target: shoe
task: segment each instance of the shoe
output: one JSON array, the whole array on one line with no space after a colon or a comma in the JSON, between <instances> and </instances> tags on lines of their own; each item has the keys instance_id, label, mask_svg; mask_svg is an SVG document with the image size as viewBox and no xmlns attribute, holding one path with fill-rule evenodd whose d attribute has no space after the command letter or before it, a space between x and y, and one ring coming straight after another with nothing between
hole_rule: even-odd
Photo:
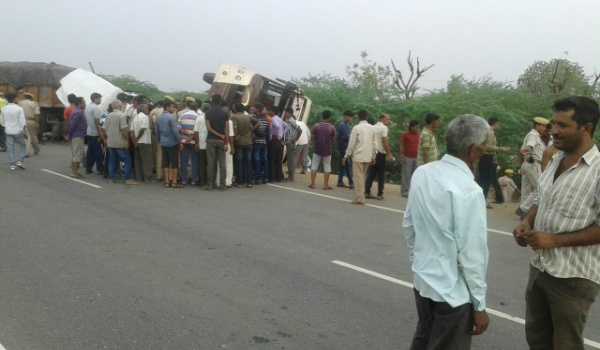
<instances>
[{"instance_id":1,"label":"shoe","mask_svg":"<svg viewBox=\"0 0 600 350\"><path fill-rule=\"evenodd\" d=\"M254 187L251 185L253 184L249 184L245 187L250 188Z\"/></svg>"},{"instance_id":2,"label":"shoe","mask_svg":"<svg viewBox=\"0 0 600 350\"><path fill-rule=\"evenodd\" d=\"M22 162L17 162L16 166L20 168L21 169L25 169L25 167Z\"/></svg>"},{"instance_id":3,"label":"shoe","mask_svg":"<svg viewBox=\"0 0 600 350\"><path fill-rule=\"evenodd\" d=\"M353 200L355 201L351 202L351 204L364 205L366 204L363 202L357 201L359 200Z\"/></svg>"},{"instance_id":4,"label":"shoe","mask_svg":"<svg viewBox=\"0 0 600 350\"><path fill-rule=\"evenodd\" d=\"M342 181L341 183L337 183L337 187L342 187L343 188L347 187Z\"/></svg>"},{"instance_id":5,"label":"shoe","mask_svg":"<svg viewBox=\"0 0 600 350\"><path fill-rule=\"evenodd\" d=\"M93 174L93 171L91 170L87 171L86 169L85 173L88 174Z\"/></svg>"},{"instance_id":6,"label":"shoe","mask_svg":"<svg viewBox=\"0 0 600 350\"><path fill-rule=\"evenodd\" d=\"M226 186L220 186L218 189L221 191L225 191L229 188Z\"/></svg>"},{"instance_id":7,"label":"shoe","mask_svg":"<svg viewBox=\"0 0 600 350\"><path fill-rule=\"evenodd\" d=\"M138 182L134 180L128 180L130 181L126 181L125 184L126 185L139 185L139 182Z\"/></svg>"},{"instance_id":8,"label":"shoe","mask_svg":"<svg viewBox=\"0 0 600 350\"><path fill-rule=\"evenodd\" d=\"M213 189L213 187L208 185L204 185L206 186L203 186L203 189L207 191L212 191Z\"/></svg>"},{"instance_id":9,"label":"shoe","mask_svg":"<svg viewBox=\"0 0 600 350\"><path fill-rule=\"evenodd\" d=\"M83 175L78 173L79 174L74 175L76 176L71 175L71 178L81 179L85 178Z\"/></svg>"},{"instance_id":10,"label":"shoe","mask_svg":"<svg viewBox=\"0 0 600 350\"><path fill-rule=\"evenodd\" d=\"M486 208L489 209L493 209L493 206L490 204L486 204Z\"/></svg>"},{"instance_id":11,"label":"shoe","mask_svg":"<svg viewBox=\"0 0 600 350\"><path fill-rule=\"evenodd\" d=\"M355 188L354 184L349 184L348 188L351 189L355 189Z\"/></svg>"},{"instance_id":12,"label":"shoe","mask_svg":"<svg viewBox=\"0 0 600 350\"><path fill-rule=\"evenodd\" d=\"M197 186L197 183L195 182L191 182L190 185L193 186Z\"/></svg>"},{"instance_id":13,"label":"shoe","mask_svg":"<svg viewBox=\"0 0 600 350\"><path fill-rule=\"evenodd\" d=\"M300 174L305 175L306 173L304 170L300 172Z\"/></svg>"},{"instance_id":14,"label":"shoe","mask_svg":"<svg viewBox=\"0 0 600 350\"><path fill-rule=\"evenodd\" d=\"M12 165L11 164L10 169L14 171L15 169L16 171L16 166Z\"/></svg>"},{"instance_id":15,"label":"shoe","mask_svg":"<svg viewBox=\"0 0 600 350\"><path fill-rule=\"evenodd\" d=\"M403 195L400 195L404 198L408 198L408 195L401 194Z\"/></svg>"},{"instance_id":16,"label":"shoe","mask_svg":"<svg viewBox=\"0 0 600 350\"><path fill-rule=\"evenodd\" d=\"M237 188L242 188L242 185L240 184L235 183L237 184L233 185Z\"/></svg>"},{"instance_id":17,"label":"shoe","mask_svg":"<svg viewBox=\"0 0 600 350\"><path fill-rule=\"evenodd\" d=\"M374 199L375 197L370 194L365 193L364 196L366 199Z\"/></svg>"},{"instance_id":18,"label":"shoe","mask_svg":"<svg viewBox=\"0 0 600 350\"><path fill-rule=\"evenodd\" d=\"M7 150L7 148L5 147L0 147L0 152L6 152Z\"/></svg>"},{"instance_id":19,"label":"shoe","mask_svg":"<svg viewBox=\"0 0 600 350\"><path fill-rule=\"evenodd\" d=\"M263 179L262 184L268 184L268 180L264 180Z\"/></svg>"},{"instance_id":20,"label":"shoe","mask_svg":"<svg viewBox=\"0 0 600 350\"><path fill-rule=\"evenodd\" d=\"M377 196L376 199L379 200L383 200L384 198L382 194L381 196Z\"/></svg>"}]
</instances>

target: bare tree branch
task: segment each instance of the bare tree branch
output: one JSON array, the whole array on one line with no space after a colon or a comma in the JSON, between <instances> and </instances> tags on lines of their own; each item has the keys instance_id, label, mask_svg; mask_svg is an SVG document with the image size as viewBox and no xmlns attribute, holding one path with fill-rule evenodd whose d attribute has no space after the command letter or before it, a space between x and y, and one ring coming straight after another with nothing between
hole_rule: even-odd
<instances>
[{"instance_id":1,"label":"bare tree branch","mask_svg":"<svg viewBox=\"0 0 600 350\"><path fill-rule=\"evenodd\" d=\"M403 76L401 71L397 69L392 59L391 61L394 69L395 75L393 80L395 85L399 88L400 92L403 94L405 99L409 99L413 97L418 89L417 82L423 75L425 72L434 66L433 64L423 69L420 68L420 61L417 56L417 61L416 70L413 62L411 49L409 52L407 59L407 64L410 71L410 75L406 81Z\"/></svg>"}]
</instances>

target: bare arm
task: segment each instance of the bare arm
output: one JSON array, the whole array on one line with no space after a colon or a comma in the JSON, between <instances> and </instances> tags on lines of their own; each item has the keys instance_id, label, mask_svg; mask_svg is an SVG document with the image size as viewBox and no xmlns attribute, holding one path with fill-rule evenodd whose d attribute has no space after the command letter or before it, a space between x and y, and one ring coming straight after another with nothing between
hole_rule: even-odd
<instances>
[{"instance_id":1,"label":"bare arm","mask_svg":"<svg viewBox=\"0 0 600 350\"><path fill-rule=\"evenodd\" d=\"M388 162L393 160L393 156L388 144L388 138L386 137L382 137L382 144L386 153Z\"/></svg>"}]
</instances>

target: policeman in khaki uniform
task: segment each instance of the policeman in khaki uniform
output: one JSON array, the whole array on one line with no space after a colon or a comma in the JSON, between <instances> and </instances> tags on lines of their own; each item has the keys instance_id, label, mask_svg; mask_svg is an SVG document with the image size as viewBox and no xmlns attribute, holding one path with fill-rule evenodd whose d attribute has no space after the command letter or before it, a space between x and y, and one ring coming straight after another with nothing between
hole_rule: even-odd
<instances>
[{"instance_id":1,"label":"policeman in khaki uniform","mask_svg":"<svg viewBox=\"0 0 600 350\"><path fill-rule=\"evenodd\" d=\"M29 157L31 147L33 147L34 153L37 154L39 153L40 149L37 136L39 128L40 108L37 102L33 102L34 96L30 93L25 92L24 95L25 99L24 99L17 104L24 110L26 120L28 136L27 143L27 151L26 153Z\"/></svg>"},{"instance_id":2,"label":"policeman in khaki uniform","mask_svg":"<svg viewBox=\"0 0 600 350\"><path fill-rule=\"evenodd\" d=\"M542 156L546 148L546 146L540 135L545 131L546 127L549 123L548 119L537 117L533 119L533 128L526 136L520 151L524 159L521 165L520 172L522 176L521 185L521 196L519 208L517 209L516 214L523 217L529 210L533 204L533 198L529 198L529 194L538 187L538 180L542 172L541 168Z\"/></svg>"}]
</instances>

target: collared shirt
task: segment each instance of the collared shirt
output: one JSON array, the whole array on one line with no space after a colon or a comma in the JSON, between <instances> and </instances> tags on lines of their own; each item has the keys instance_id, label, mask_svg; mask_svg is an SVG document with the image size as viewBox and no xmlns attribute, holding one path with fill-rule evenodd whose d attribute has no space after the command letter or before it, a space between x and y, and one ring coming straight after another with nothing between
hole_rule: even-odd
<instances>
[{"instance_id":1,"label":"collared shirt","mask_svg":"<svg viewBox=\"0 0 600 350\"><path fill-rule=\"evenodd\" d=\"M490 128L490 129L487 136L487 145L485 150L485 154L487 154L496 155L496 154L499 149L497 141L495 135L494 131Z\"/></svg>"},{"instance_id":2,"label":"collared shirt","mask_svg":"<svg viewBox=\"0 0 600 350\"><path fill-rule=\"evenodd\" d=\"M408 202L403 221L404 234L409 248L415 287L422 296L438 302L445 302L454 307L471 302L475 311L483 311L486 307L486 278L488 261L487 230L485 200L481 189L474 180L473 174L465 162L453 156L446 154L441 160L418 167L412 178Z\"/></svg>"},{"instance_id":3,"label":"collared shirt","mask_svg":"<svg viewBox=\"0 0 600 350\"><path fill-rule=\"evenodd\" d=\"M351 157L354 162L370 162L374 159L376 150L375 137L373 127L365 119L352 129L345 155L345 159Z\"/></svg>"},{"instance_id":4,"label":"collared shirt","mask_svg":"<svg viewBox=\"0 0 600 350\"><path fill-rule=\"evenodd\" d=\"M199 115L194 126L194 133L197 132L199 133L198 138L199 149L204 150L206 150L207 145L206 144L207 135L208 131L205 124L205 114L199 111Z\"/></svg>"},{"instance_id":5,"label":"collared shirt","mask_svg":"<svg viewBox=\"0 0 600 350\"><path fill-rule=\"evenodd\" d=\"M26 120L35 120L35 115L39 115L40 113L40 108L38 104L34 101L28 99L24 99L19 102L18 105L23 108L25 115Z\"/></svg>"},{"instance_id":6,"label":"collared shirt","mask_svg":"<svg viewBox=\"0 0 600 350\"><path fill-rule=\"evenodd\" d=\"M91 103L85 106L85 116L87 124L87 136L99 136L98 131L96 127L95 120L99 121L101 116L101 112L98 106L94 103Z\"/></svg>"},{"instance_id":7,"label":"collared shirt","mask_svg":"<svg viewBox=\"0 0 600 350\"><path fill-rule=\"evenodd\" d=\"M561 161L564 157L564 152L560 151L551 158L546 169L540 177L538 189L534 193L535 198L534 203L539 205L534 225L534 230L559 234L581 230L592 225L600 225L600 151L593 145L580 159L575 165L565 171L554 181L554 175ZM536 268L558 278L584 278L600 284L600 245L564 247L535 250L531 263Z\"/></svg>"},{"instance_id":8,"label":"collared shirt","mask_svg":"<svg viewBox=\"0 0 600 350\"><path fill-rule=\"evenodd\" d=\"M532 155L535 161L541 161L543 153L547 147L542 140L540 134L533 128L526 136L524 140L523 144L521 148L525 148L527 146L532 147ZM526 155L530 154L531 152L527 152Z\"/></svg>"},{"instance_id":9,"label":"collared shirt","mask_svg":"<svg viewBox=\"0 0 600 350\"><path fill-rule=\"evenodd\" d=\"M502 188L507 187L509 187L515 190L519 189L518 188L512 179L507 176L503 176L498 179L499 184Z\"/></svg>"},{"instance_id":10,"label":"collared shirt","mask_svg":"<svg viewBox=\"0 0 600 350\"><path fill-rule=\"evenodd\" d=\"M296 143L298 145L304 145L308 144L309 140L310 130L306 124L304 122L300 121L296 121L296 124L301 128L302 132L302 133Z\"/></svg>"},{"instance_id":11,"label":"collared shirt","mask_svg":"<svg viewBox=\"0 0 600 350\"><path fill-rule=\"evenodd\" d=\"M178 128L183 129L186 133L180 133L180 137L182 141L182 143L187 144L187 143L191 144L195 144L195 141L189 138L194 135L194 127L196 123L197 118L199 117L198 113L193 110L188 109L186 112L180 115L177 124Z\"/></svg>"},{"instance_id":12,"label":"collared shirt","mask_svg":"<svg viewBox=\"0 0 600 350\"><path fill-rule=\"evenodd\" d=\"M26 124L25 115L23 109L19 106L13 103L9 103L1 109L2 117L2 124L5 128L5 134L15 135L23 133L23 129Z\"/></svg>"},{"instance_id":13,"label":"collared shirt","mask_svg":"<svg viewBox=\"0 0 600 350\"><path fill-rule=\"evenodd\" d=\"M337 142L338 148L341 152L339 153L343 153L348 145L350 137L350 129L347 123L343 118L342 121L338 124L337 133L338 137L337 138Z\"/></svg>"},{"instance_id":14,"label":"collared shirt","mask_svg":"<svg viewBox=\"0 0 600 350\"><path fill-rule=\"evenodd\" d=\"M68 131L68 135L70 139L77 138L83 138L86 136L87 124L85 116L84 111L79 108L74 108L69 117Z\"/></svg>"},{"instance_id":15,"label":"collared shirt","mask_svg":"<svg viewBox=\"0 0 600 350\"><path fill-rule=\"evenodd\" d=\"M106 118L102 126L105 132L107 139L107 146L110 148L124 148L127 140L123 138L122 133L123 130L127 129L127 122L126 117L122 111L118 110L113 110Z\"/></svg>"},{"instance_id":16,"label":"collared shirt","mask_svg":"<svg viewBox=\"0 0 600 350\"><path fill-rule=\"evenodd\" d=\"M334 139L336 134L335 127L328 122L321 122L314 125L311 134L314 138L315 142L313 150L313 153L324 157L332 155L332 149L331 144Z\"/></svg>"},{"instance_id":17,"label":"collared shirt","mask_svg":"<svg viewBox=\"0 0 600 350\"><path fill-rule=\"evenodd\" d=\"M133 131L135 139L137 138L141 130L145 129L144 133L138 141L139 144L152 144L151 137L152 133L149 126L149 118L144 112L139 112L133 119L131 124L131 131Z\"/></svg>"},{"instance_id":18,"label":"collared shirt","mask_svg":"<svg viewBox=\"0 0 600 350\"><path fill-rule=\"evenodd\" d=\"M409 131L405 131L401 136L401 142L403 146L403 155L408 158L417 158L417 154L420 135L419 133L413 133Z\"/></svg>"},{"instance_id":19,"label":"collared shirt","mask_svg":"<svg viewBox=\"0 0 600 350\"><path fill-rule=\"evenodd\" d=\"M179 142L179 131L177 127L177 122L174 116L166 111L165 111L156 119L156 132L157 138L161 146L165 147L169 147L176 146Z\"/></svg>"},{"instance_id":20,"label":"collared shirt","mask_svg":"<svg viewBox=\"0 0 600 350\"><path fill-rule=\"evenodd\" d=\"M423 148L428 148L428 158L429 162L432 162L438 160L439 152L438 153L437 141L435 135L431 130L426 127L424 127L422 131L419 139L417 159L417 166L424 165L423 152Z\"/></svg>"},{"instance_id":21,"label":"collared shirt","mask_svg":"<svg viewBox=\"0 0 600 350\"><path fill-rule=\"evenodd\" d=\"M387 139L388 135L388 127L381 122L377 122L373 127L374 133L375 134L376 150L379 153L386 154L386 151L383 145L383 138Z\"/></svg>"},{"instance_id":22,"label":"collared shirt","mask_svg":"<svg viewBox=\"0 0 600 350\"><path fill-rule=\"evenodd\" d=\"M283 136L289 131L289 126L288 124L283 122L283 121L279 116L275 115L271 117L271 127L269 132L270 134L270 139L276 138L277 140L281 141L283 140Z\"/></svg>"}]
</instances>

